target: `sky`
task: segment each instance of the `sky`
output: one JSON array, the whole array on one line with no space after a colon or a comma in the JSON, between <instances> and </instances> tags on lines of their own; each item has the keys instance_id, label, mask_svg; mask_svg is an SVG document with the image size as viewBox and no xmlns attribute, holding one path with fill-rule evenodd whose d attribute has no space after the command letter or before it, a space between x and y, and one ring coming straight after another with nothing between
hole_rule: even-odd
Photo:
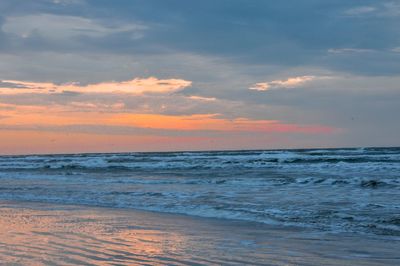
<instances>
[{"instance_id":1,"label":"sky","mask_svg":"<svg viewBox=\"0 0 400 266\"><path fill-rule=\"evenodd\" d=\"M207 0L197 1L175 0L40 0L34 1L14 0L0 0L0 154L14 154L200 150L400 146L400 0L284 0L276 1L254 0Z\"/></svg>"}]
</instances>

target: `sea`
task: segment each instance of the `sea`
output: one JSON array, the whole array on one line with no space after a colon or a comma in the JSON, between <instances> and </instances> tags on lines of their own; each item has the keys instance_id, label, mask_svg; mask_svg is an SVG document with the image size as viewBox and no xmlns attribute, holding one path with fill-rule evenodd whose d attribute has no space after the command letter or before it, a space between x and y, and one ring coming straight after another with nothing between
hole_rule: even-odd
<instances>
[{"instance_id":1,"label":"sea","mask_svg":"<svg viewBox=\"0 0 400 266\"><path fill-rule=\"evenodd\" d=\"M224 219L241 220L274 225L295 226L307 228L316 232L339 233L350 233L374 235L400 236L400 148L348 148L344 149L318 149L182 152L83 154L53 155L0 156L0 200L54 203L143 210Z\"/></svg>"}]
</instances>

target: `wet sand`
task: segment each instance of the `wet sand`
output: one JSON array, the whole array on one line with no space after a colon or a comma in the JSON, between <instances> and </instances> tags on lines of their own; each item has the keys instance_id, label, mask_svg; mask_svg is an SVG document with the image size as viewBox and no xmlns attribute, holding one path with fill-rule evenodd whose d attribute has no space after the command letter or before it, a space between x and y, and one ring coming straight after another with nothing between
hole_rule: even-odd
<instances>
[{"instance_id":1,"label":"wet sand","mask_svg":"<svg viewBox=\"0 0 400 266\"><path fill-rule=\"evenodd\" d=\"M400 265L400 238L384 236L360 236L345 234L327 234L311 232L304 229L283 227L275 227L262 224L228 220L199 218L187 216L139 211L37 203L15 202L0 202L0 265Z\"/></svg>"}]
</instances>

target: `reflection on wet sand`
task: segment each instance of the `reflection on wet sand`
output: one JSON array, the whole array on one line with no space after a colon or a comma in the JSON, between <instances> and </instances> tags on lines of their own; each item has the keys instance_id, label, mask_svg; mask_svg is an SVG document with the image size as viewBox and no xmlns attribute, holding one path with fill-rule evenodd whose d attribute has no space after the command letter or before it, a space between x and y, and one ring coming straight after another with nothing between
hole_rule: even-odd
<instances>
[{"instance_id":1,"label":"reflection on wet sand","mask_svg":"<svg viewBox=\"0 0 400 266\"><path fill-rule=\"evenodd\" d=\"M1 209L0 230L0 257L3 262L12 263L33 264L37 262L53 264L59 262L74 264L88 264L105 265L109 262L127 264L135 262L142 263L158 263L163 264L163 256L179 252L186 244L185 236L178 233L136 227L120 227L125 217L104 215L99 211L93 211L86 213L82 210L78 210L71 213L71 210L51 210L15 209L6 207Z\"/></svg>"},{"instance_id":2,"label":"reflection on wet sand","mask_svg":"<svg viewBox=\"0 0 400 266\"><path fill-rule=\"evenodd\" d=\"M211 219L203 219L136 211L129 211L71 206L1 202L0 207L0 263L16 265L141 265L186 265L190 264L211 265L221 264L242 265L250 262L254 265L263 265L267 264L280 265L305 264L344 265L361 264L365 265L394 264L400 262L396 252L400 247L398 239L384 243L378 239L359 239L355 237L311 237L296 229L278 229L252 223L226 221Z\"/></svg>"}]
</instances>

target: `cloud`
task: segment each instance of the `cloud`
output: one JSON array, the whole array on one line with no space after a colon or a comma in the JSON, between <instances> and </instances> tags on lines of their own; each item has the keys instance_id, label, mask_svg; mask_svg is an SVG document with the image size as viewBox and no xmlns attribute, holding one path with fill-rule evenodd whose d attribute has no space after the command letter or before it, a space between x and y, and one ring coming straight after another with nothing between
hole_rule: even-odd
<instances>
[{"instance_id":1,"label":"cloud","mask_svg":"<svg viewBox=\"0 0 400 266\"><path fill-rule=\"evenodd\" d=\"M379 51L385 50L398 40L396 28L399 22L395 15L400 10L395 1L370 2L360 7L360 1L343 1L336 3L312 1L291 3L292 8L288 9L286 1L276 2L255 0L253 4L243 0L233 2L224 0L215 3L209 0L205 0L200 3L171 1L167 4L159 1L144 1L138 0L126 1L122 4L104 1L87 1L78 6L54 4L49 4L50 0L39 0L32 2L12 0L3 0L4 4L0 10L5 18L3 28L8 30L2 38L1 44L7 44L3 49L21 57L16 63L2 58L9 68L15 68L15 64L30 64L29 59L33 53L44 52L54 52L53 57L79 57L76 70L87 73L85 80L91 78L91 82L98 82L98 69L111 68L110 66L86 66L85 62L89 58L105 56L116 62L115 55L122 55L116 68L121 68L126 61L125 57L130 57L128 64L138 61L138 57L148 57L144 61L152 60L155 69L150 69L155 76L163 75L166 67L158 67L156 63L167 64L153 55L178 54L189 54L225 60L242 65L243 72L253 66L262 66L266 68L318 67L330 70L379 75L393 75L398 73L399 60L390 61L390 55L379 54L370 59L354 57L338 59L324 56L327 50L338 47L360 47ZM47 80L50 72L62 72L52 77L51 81L58 81L64 77L63 70L71 71L67 62L54 60L60 66L53 70L50 62L39 62L34 72L31 68L20 66L21 71L5 70L0 69L2 73L10 73L11 77L4 76L0 78L7 79L24 79L27 77L12 77L19 73ZM366 12L372 8L377 8L369 14L389 14L372 20L369 16L344 16L343 12L353 13ZM195 73L199 69L194 65L183 71ZM114 75L127 75L132 70L127 68ZM169 62L168 71L174 70L175 62ZM139 65L134 71L144 71L148 69ZM19 9L12 8L12 3L17 1ZM371 62L376 62L380 67L375 67ZM208 14L206 21L203 14ZM44 64L44 71L39 71ZM46 57L45 61L53 60ZM214 40L212 43L204 40Z\"/></svg>"},{"instance_id":2,"label":"cloud","mask_svg":"<svg viewBox=\"0 0 400 266\"><path fill-rule=\"evenodd\" d=\"M249 90L266 91L271 89L284 88L295 88L300 86L308 82L310 82L318 78L319 77L313 76L300 76L298 77L291 77L285 80L274 80L269 82L265 82L257 83L250 87Z\"/></svg>"},{"instance_id":3,"label":"cloud","mask_svg":"<svg viewBox=\"0 0 400 266\"><path fill-rule=\"evenodd\" d=\"M371 13L377 10L377 8L376 7L368 6L359 6L361 7L357 7L351 8L349 9L344 12L345 15L353 16L357 16Z\"/></svg>"},{"instance_id":4,"label":"cloud","mask_svg":"<svg viewBox=\"0 0 400 266\"><path fill-rule=\"evenodd\" d=\"M2 117L0 128L0 153L60 152L119 151L197 149L235 149L273 147L279 147L279 142L289 146L288 137L293 142L294 136L301 136L306 139L311 138L321 138L337 135L337 128L315 124L286 123L276 120L241 118L240 117L231 119L217 113L212 114L174 115L133 113L125 112L124 106L109 107L105 110L101 110L98 103L74 103L75 109L54 104L45 106L35 106L4 104L0 104ZM280 140L276 144L277 136Z\"/></svg>"},{"instance_id":5,"label":"cloud","mask_svg":"<svg viewBox=\"0 0 400 266\"><path fill-rule=\"evenodd\" d=\"M229 119L220 114L169 115L157 114L146 114L115 112L102 112L95 110L88 112L83 112L78 110L72 111L62 106L15 106L11 109L1 111L5 114L2 120L2 130L28 130L38 128L71 127L77 128L77 125L94 127L99 126L126 127L157 130L165 130L188 131L197 132L201 131L226 132L274 132L289 133L312 134L327 134L334 133L336 129L328 126L320 125L305 125L294 123L285 123L281 121L275 120L240 118Z\"/></svg>"},{"instance_id":6,"label":"cloud","mask_svg":"<svg viewBox=\"0 0 400 266\"><path fill-rule=\"evenodd\" d=\"M31 82L11 80L5 80L1 83L3 87L0 87L0 94L24 94L28 93L41 94L81 93L114 93L135 94L158 93L162 94L176 92L188 87L191 86L192 82L181 79L158 79L154 77L150 77L148 78L136 78L128 81L114 82L107 82L85 85L81 85L78 83L68 83L59 85L52 83ZM5 87L5 85L9 85L9 87Z\"/></svg>"},{"instance_id":7,"label":"cloud","mask_svg":"<svg viewBox=\"0 0 400 266\"><path fill-rule=\"evenodd\" d=\"M25 86L17 83L9 82L5 82L0 80L0 89L3 88L15 88L13 89L22 88L28 88Z\"/></svg>"},{"instance_id":8,"label":"cloud","mask_svg":"<svg viewBox=\"0 0 400 266\"><path fill-rule=\"evenodd\" d=\"M191 96L186 97L193 100L203 101L210 102L216 101L218 99L214 97L205 97L193 95Z\"/></svg>"},{"instance_id":9,"label":"cloud","mask_svg":"<svg viewBox=\"0 0 400 266\"><path fill-rule=\"evenodd\" d=\"M234 127L239 127L239 130L232 130L231 128L223 129L191 129L185 130L173 128L155 128L131 126L124 126L97 124L98 125L88 124L50 125L39 125L35 124L17 125L0 125L0 131L24 131L47 132L76 133L82 133L94 135L134 135L157 136L209 136L220 137L227 134L254 133L285 133L316 134L330 134L338 131L339 130L328 127L318 126L300 126L292 124L282 124L278 122L273 122L259 121L265 124L263 128L248 128L243 124L239 124L247 121L231 122ZM6 116L0 117L1 120L7 118Z\"/></svg>"},{"instance_id":10,"label":"cloud","mask_svg":"<svg viewBox=\"0 0 400 266\"><path fill-rule=\"evenodd\" d=\"M362 6L350 8L344 11L344 14L347 16L361 17L366 16L374 16L382 18L387 18L400 16L400 4L396 1L382 1L373 6Z\"/></svg>"},{"instance_id":11,"label":"cloud","mask_svg":"<svg viewBox=\"0 0 400 266\"><path fill-rule=\"evenodd\" d=\"M328 53L338 54L347 53L361 53L374 52L374 50L370 49L352 48L330 48L332 49L328 49Z\"/></svg>"},{"instance_id":12,"label":"cloud","mask_svg":"<svg viewBox=\"0 0 400 266\"><path fill-rule=\"evenodd\" d=\"M120 24L107 26L100 23L95 20L83 17L62 15L44 14L33 14L31 15L17 16L7 17L2 28L4 32L19 36L24 39L37 36L48 40L59 41L64 41L69 43L79 36L96 37L103 37L112 34L116 34L120 33L131 34L132 37L139 38L143 35L141 32L145 30L146 26L139 24L132 23L126 24ZM132 35L134 32L137 35Z\"/></svg>"},{"instance_id":13,"label":"cloud","mask_svg":"<svg viewBox=\"0 0 400 266\"><path fill-rule=\"evenodd\" d=\"M381 15L383 16L392 17L399 17L400 15L400 3L397 1L390 1L388 2L384 2L383 5L383 10Z\"/></svg>"},{"instance_id":14,"label":"cloud","mask_svg":"<svg viewBox=\"0 0 400 266\"><path fill-rule=\"evenodd\" d=\"M92 102L82 102L72 101L69 105L70 107L75 108L79 108L79 110L107 110L110 112L116 111L120 111L124 109L126 107L125 103L121 102L109 104L100 103Z\"/></svg>"},{"instance_id":15,"label":"cloud","mask_svg":"<svg viewBox=\"0 0 400 266\"><path fill-rule=\"evenodd\" d=\"M84 0L52 0L52 3L58 5L73 5L84 4Z\"/></svg>"},{"instance_id":16,"label":"cloud","mask_svg":"<svg viewBox=\"0 0 400 266\"><path fill-rule=\"evenodd\" d=\"M396 47L392 49L393 52L400 53L400 46L398 47Z\"/></svg>"}]
</instances>

